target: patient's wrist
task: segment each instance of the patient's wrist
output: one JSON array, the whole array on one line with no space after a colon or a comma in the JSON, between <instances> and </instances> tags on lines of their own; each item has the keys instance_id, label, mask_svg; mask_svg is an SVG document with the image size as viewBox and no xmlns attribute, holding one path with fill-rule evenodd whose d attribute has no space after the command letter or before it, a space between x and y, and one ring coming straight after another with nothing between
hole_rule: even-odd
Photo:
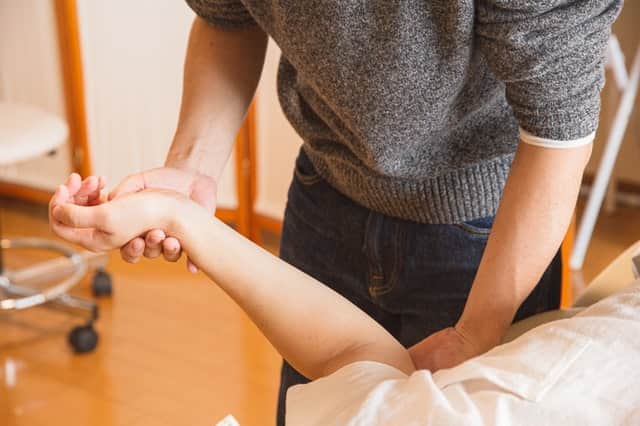
<instances>
[{"instance_id":1,"label":"patient's wrist","mask_svg":"<svg viewBox=\"0 0 640 426\"><path fill-rule=\"evenodd\" d=\"M167 217L166 230L168 234L176 238L182 242L190 237L189 233L190 225L194 222L192 213L190 203L176 203L176 204Z\"/></svg>"},{"instance_id":2,"label":"patient's wrist","mask_svg":"<svg viewBox=\"0 0 640 426\"><path fill-rule=\"evenodd\" d=\"M183 248L193 246L198 234L206 233L209 234L213 229L213 223L217 221L210 212L194 202L181 202L177 202L167 222L167 230L168 234L178 239L181 243Z\"/></svg>"}]
</instances>

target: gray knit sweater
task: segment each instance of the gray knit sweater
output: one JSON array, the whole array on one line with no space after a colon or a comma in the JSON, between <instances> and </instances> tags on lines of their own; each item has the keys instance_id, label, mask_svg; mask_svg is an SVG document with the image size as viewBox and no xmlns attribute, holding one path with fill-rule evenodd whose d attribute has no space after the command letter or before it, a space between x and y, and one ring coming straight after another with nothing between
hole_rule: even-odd
<instances>
[{"instance_id":1,"label":"gray knit sweater","mask_svg":"<svg viewBox=\"0 0 640 426\"><path fill-rule=\"evenodd\" d=\"M282 50L278 79L279 99L285 114L304 141L304 148L320 175L342 193L365 207L392 216L425 223L454 223L495 214L519 138L519 127L538 137L563 141L581 138L596 130L599 112L599 94L604 82L603 59L611 25L622 6L622 0L341 0L187 0L194 11L212 25L231 30L257 24L271 36Z\"/></svg>"}]
</instances>

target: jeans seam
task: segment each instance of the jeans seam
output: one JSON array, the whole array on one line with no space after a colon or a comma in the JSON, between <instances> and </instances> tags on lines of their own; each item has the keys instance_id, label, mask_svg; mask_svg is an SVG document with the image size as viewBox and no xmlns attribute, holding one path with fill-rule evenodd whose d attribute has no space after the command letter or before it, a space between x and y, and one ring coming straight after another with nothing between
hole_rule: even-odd
<instances>
[{"instance_id":1,"label":"jeans seam","mask_svg":"<svg viewBox=\"0 0 640 426\"><path fill-rule=\"evenodd\" d=\"M384 270L381 268L377 244L377 241L379 233L379 218L378 214L374 212L370 212L365 224L365 231L363 248L365 252L368 265L368 281L366 284L368 293L373 300L378 296L376 289L381 286L377 283L384 282Z\"/></svg>"},{"instance_id":2,"label":"jeans seam","mask_svg":"<svg viewBox=\"0 0 640 426\"><path fill-rule=\"evenodd\" d=\"M381 285L372 287L373 292L377 296L381 296L390 293L395 288L398 281L402 264L403 255L404 251L401 242L405 241L405 230L402 224L394 223L392 237L397 243L393 245L393 256L392 267L388 274L388 278L386 282Z\"/></svg>"},{"instance_id":3,"label":"jeans seam","mask_svg":"<svg viewBox=\"0 0 640 426\"><path fill-rule=\"evenodd\" d=\"M473 228L469 226L466 226L462 224L455 224L453 225L460 229L464 232L472 235L487 236L491 233L491 228L484 230L480 230L480 228Z\"/></svg>"},{"instance_id":4,"label":"jeans seam","mask_svg":"<svg viewBox=\"0 0 640 426\"><path fill-rule=\"evenodd\" d=\"M322 178L321 176L317 174L307 175L302 174L297 168L294 172L295 175L301 184L308 186L310 186L319 182L323 179Z\"/></svg>"}]
</instances>

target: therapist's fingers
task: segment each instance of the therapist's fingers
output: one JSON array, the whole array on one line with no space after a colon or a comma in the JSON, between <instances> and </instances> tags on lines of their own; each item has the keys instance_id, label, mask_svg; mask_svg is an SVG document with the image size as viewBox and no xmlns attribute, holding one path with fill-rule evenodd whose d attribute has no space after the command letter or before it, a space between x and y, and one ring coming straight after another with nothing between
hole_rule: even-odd
<instances>
[{"instance_id":1,"label":"therapist's fingers","mask_svg":"<svg viewBox=\"0 0 640 426\"><path fill-rule=\"evenodd\" d=\"M141 237L136 237L130 241L124 246L120 249L121 257L126 262L134 264L138 262L142 257L144 252L145 246L145 240Z\"/></svg>"},{"instance_id":2,"label":"therapist's fingers","mask_svg":"<svg viewBox=\"0 0 640 426\"><path fill-rule=\"evenodd\" d=\"M159 257L162 253L162 244L166 237L165 233L161 230L156 229L148 232L145 238L145 243L144 256L151 259Z\"/></svg>"},{"instance_id":3,"label":"therapist's fingers","mask_svg":"<svg viewBox=\"0 0 640 426\"><path fill-rule=\"evenodd\" d=\"M172 262L176 262L181 256L181 247L180 243L176 238L172 237L167 237L162 243L162 251L164 258L168 261Z\"/></svg>"},{"instance_id":4,"label":"therapist's fingers","mask_svg":"<svg viewBox=\"0 0 640 426\"><path fill-rule=\"evenodd\" d=\"M112 200L116 198L125 194L132 193L144 190L146 186L144 177L142 173L137 173L127 177L123 180L110 192L108 196L108 200Z\"/></svg>"}]
</instances>

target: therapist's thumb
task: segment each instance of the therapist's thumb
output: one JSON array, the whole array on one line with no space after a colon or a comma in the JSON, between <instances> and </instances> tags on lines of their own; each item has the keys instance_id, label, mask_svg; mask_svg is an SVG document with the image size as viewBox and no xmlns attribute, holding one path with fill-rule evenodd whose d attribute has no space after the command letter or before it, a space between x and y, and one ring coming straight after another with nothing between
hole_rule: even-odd
<instances>
[{"instance_id":1,"label":"therapist's thumb","mask_svg":"<svg viewBox=\"0 0 640 426\"><path fill-rule=\"evenodd\" d=\"M103 228L105 224L104 221L104 215L100 206L91 207L74 205L76 204L67 203L65 204L57 205L53 208L52 213L53 218L59 222L67 226L77 228Z\"/></svg>"},{"instance_id":2,"label":"therapist's thumb","mask_svg":"<svg viewBox=\"0 0 640 426\"><path fill-rule=\"evenodd\" d=\"M138 173L128 176L122 181L110 192L108 196L108 200L112 200L121 196L128 194L133 193L144 190L146 187L145 179L142 173Z\"/></svg>"}]
</instances>

